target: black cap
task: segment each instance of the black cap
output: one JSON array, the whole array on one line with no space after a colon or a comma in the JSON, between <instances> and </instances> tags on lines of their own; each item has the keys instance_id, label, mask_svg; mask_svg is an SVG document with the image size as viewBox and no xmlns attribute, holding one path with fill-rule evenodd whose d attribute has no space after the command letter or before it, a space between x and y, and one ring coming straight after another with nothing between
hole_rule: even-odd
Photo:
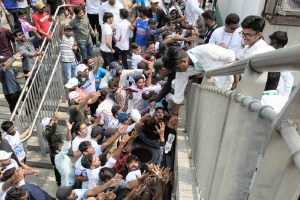
<instances>
[{"instance_id":1,"label":"black cap","mask_svg":"<svg viewBox=\"0 0 300 200\"><path fill-rule=\"evenodd\" d=\"M114 69L118 70L123 68L123 66L118 63L119 62L114 61L110 63L109 66L110 69Z\"/></svg>"},{"instance_id":2,"label":"black cap","mask_svg":"<svg viewBox=\"0 0 300 200\"><path fill-rule=\"evenodd\" d=\"M68 25L67 24L64 28L65 32L67 29L73 30L72 26Z\"/></svg>"},{"instance_id":3,"label":"black cap","mask_svg":"<svg viewBox=\"0 0 300 200\"><path fill-rule=\"evenodd\" d=\"M150 24L154 24L153 25L157 23L158 22L154 19L152 18L151 17L148 21L149 26Z\"/></svg>"},{"instance_id":4,"label":"black cap","mask_svg":"<svg viewBox=\"0 0 300 200\"><path fill-rule=\"evenodd\" d=\"M56 198L60 200L63 200L67 198L67 197L71 195L72 191L72 186L60 186L57 191L56 194Z\"/></svg>"},{"instance_id":5,"label":"black cap","mask_svg":"<svg viewBox=\"0 0 300 200\"><path fill-rule=\"evenodd\" d=\"M164 67L164 62L163 64L162 58L157 59L154 63L154 66L153 66L156 72L157 72Z\"/></svg>"}]
</instances>

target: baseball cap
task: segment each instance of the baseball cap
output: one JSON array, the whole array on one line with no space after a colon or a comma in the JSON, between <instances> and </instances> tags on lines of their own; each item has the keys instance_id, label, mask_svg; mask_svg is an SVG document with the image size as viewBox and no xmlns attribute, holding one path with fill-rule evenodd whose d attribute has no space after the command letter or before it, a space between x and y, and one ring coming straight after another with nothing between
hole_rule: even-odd
<instances>
[{"instance_id":1,"label":"baseball cap","mask_svg":"<svg viewBox=\"0 0 300 200\"><path fill-rule=\"evenodd\" d=\"M42 1L38 1L35 5L35 8L40 10L41 9L45 7L44 3Z\"/></svg>"},{"instance_id":2,"label":"baseball cap","mask_svg":"<svg viewBox=\"0 0 300 200\"><path fill-rule=\"evenodd\" d=\"M164 64L162 60L162 58L157 59L154 63L153 68L154 66L155 71L159 71L160 69L164 68Z\"/></svg>"},{"instance_id":3,"label":"baseball cap","mask_svg":"<svg viewBox=\"0 0 300 200\"><path fill-rule=\"evenodd\" d=\"M78 86L78 82L79 83L77 79L78 78L70 78L66 85L64 86L69 89L75 87L73 86Z\"/></svg>"},{"instance_id":4,"label":"baseball cap","mask_svg":"<svg viewBox=\"0 0 300 200\"><path fill-rule=\"evenodd\" d=\"M158 22L154 19L152 18L151 17L148 21L149 26L150 24L154 24L153 25L157 23Z\"/></svg>"},{"instance_id":5,"label":"baseball cap","mask_svg":"<svg viewBox=\"0 0 300 200\"><path fill-rule=\"evenodd\" d=\"M151 3L158 3L160 1L156 0L151 0Z\"/></svg>"},{"instance_id":6,"label":"baseball cap","mask_svg":"<svg viewBox=\"0 0 300 200\"><path fill-rule=\"evenodd\" d=\"M0 151L0 160L6 160L11 157L12 153L13 152L8 152L1 150Z\"/></svg>"},{"instance_id":7,"label":"baseball cap","mask_svg":"<svg viewBox=\"0 0 300 200\"><path fill-rule=\"evenodd\" d=\"M89 68L84 64L79 64L77 67L77 71L80 72L82 72L86 70L87 69Z\"/></svg>"},{"instance_id":8,"label":"baseball cap","mask_svg":"<svg viewBox=\"0 0 300 200\"><path fill-rule=\"evenodd\" d=\"M80 95L80 93L76 91L73 91L69 93L69 99L72 100L78 98Z\"/></svg>"},{"instance_id":9,"label":"baseball cap","mask_svg":"<svg viewBox=\"0 0 300 200\"><path fill-rule=\"evenodd\" d=\"M110 63L109 66L110 69L114 69L118 70L123 68L123 66L118 63L119 62L114 61Z\"/></svg>"},{"instance_id":10,"label":"baseball cap","mask_svg":"<svg viewBox=\"0 0 300 200\"><path fill-rule=\"evenodd\" d=\"M123 112L119 114L118 117L118 121L121 122L125 121L128 117L129 115L126 113Z\"/></svg>"},{"instance_id":11,"label":"baseball cap","mask_svg":"<svg viewBox=\"0 0 300 200\"><path fill-rule=\"evenodd\" d=\"M71 195L72 191L72 186L60 186L57 190L56 194L56 198L60 200L64 200L65 199L69 196Z\"/></svg>"},{"instance_id":12,"label":"baseball cap","mask_svg":"<svg viewBox=\"0 0 300 200\"><path fill-rule=\"evenodd\" d=\"M70 29L73 30L72 26L68 25L67 24L64 28L64 30Z\"/></svg>"},{"instance_id":13,"label":"baseball cap","mask_svg":"<svg viewBox=\"0 0 300 200\"><path fill-rule=\"evenodd\" d=\"M47 127L45 126L48 126L52 118L46 117L42 119L41 123L44 129Z\"/></svg>"},{"instance_id":14,"label":"baseball cap","mask_svg":"<svg viewBox=\"0 0 300 200\"><path fill-rule=\"evenodd\" d=\"M170 13L175 10L176 11L177 11L175 7L176 6L172 6L169 10L169 14Z\"/></svg>"}]
</instances>

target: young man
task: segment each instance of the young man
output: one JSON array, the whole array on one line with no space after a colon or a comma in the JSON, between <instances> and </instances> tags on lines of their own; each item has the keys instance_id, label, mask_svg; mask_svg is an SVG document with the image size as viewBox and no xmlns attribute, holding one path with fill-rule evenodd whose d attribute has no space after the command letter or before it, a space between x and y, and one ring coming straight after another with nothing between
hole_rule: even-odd
<instances>
[{"instance_id":1,"label":"young man","mask_svg":"<svg viewBox=\"0 0 300 200\"><path fill-rule=\"evenodd\" d=\"M196 22L198 18L198 17L202 15L204 11L200 8L200 3L203 1L201 0L187 0L185 4L185 7L184 14L187 18L187 20L190 24L194 25Z\"/></svg>"},{"instance_id":2,"label":"young man","mask_svg":"<svg viewBox=\"0 0 300 200\"><path fill-rule=\"evenodd\" d=\"M28 74L31 70L34 64L36 57L43 55L43 51L36 51L33 44L37 37L39 40L40 38L39 34L35 31L33 32L36 34L36 37L30 37L32 38L27 39L25 36L24 32L20 29L15 29L13 33L13 34L16 39L16 50L23 53L22 56L23 56L22 61L22 66L23 72L24 74Z\"/></svg>"},{"instance_id":3,"label":"young man","mask_svg":"<svg viewBox=\"0 0 300 200\"><path fill-rule=\"evenodd\" d=\"M208 10L203 13L202 14L203 19L204 23L207 28L207 30L205 34L203 39L205 44L209 43L210 38L212 34L215 30L217 27L217 25L215 17L215 13L211 10ZM191 0L194 1L196 0Z\"/></svg>"},{"instance_id":4,"label":"young man","mask_svg":"<svg viewBox=\"0 0 300 200\"><path fill-rule=\"evenodd\" d=\"M114 20L113 24L115 25L116 24L121 20L120 17L119 12L120 14L120 9L123 9L124 7L122 3L120 1L116 0L109 0L105 2L100 6L99 17L99 21L101 28L104 23L103 19L104 13L109 12L111 12L113 15ZM102 42L104 42L103 40Z\"/></svg>"},{"instance_id":5,"label":"young man","mask_svg":"<svg viewBox=\"0 0 300 200\"><path fill-rule=\"evenodd\" d=\"M13 36L12 32L10 30L3 27L0 27L0 39L1 43L0 44L0 55L5 57L6 58L11 58L13 55L15 44L15 38Z\"/></svg>"},{"instance_id":6,"label":"young man","mask_svg":"<svg viewBox=\"0 0 300 200\"><path fill-rule=\"evenodd\" d=\"M165 12L162 9L158 8L158 5L159 1L157 0L151 0L150 6L151 7L146 10L146 16L149 18L151 18L155 19L158 23L158 28L161 28L163 25L163 20L166 16Z\"/></svg>"},{"instance_id":7,"label":"young man","mask_svg":"<svg viewBox=\"0 0 300 200\"><path fill-rule=\"evenodd\" d=\"M2 87L5 98L7 101L9 105L10 111L12 113L14 109L21 94L22 90L21 86L19 84L16 80L16 79L20 79L26 77L30 77L31 75L30 73L26 74L20 74L15 70L12 67L13 63L17 60L21 59L22 57L22 53L20 52L16 54L11 59L7 60L7 58L3 58L3 56L0 60L0 80L2 84Z\"/></svg>"},{"instance_id":8,"label":"young man","mask_svg":"<svg viewBox=\"0 0 300 200\"><path fill-rule=\"evenodd\" d=\"M143 53L146 49L146 42L147 38L146 36L146 32L148 25L148 20L149 20L147 16L146 15L146 8L144 7L140 7L139 10L139 16L133 24L133 25L136 29L135 43L141 47Z\"/></svg>"},{"instance_id":9,"label":"young man","mask_svg":"<svg viewBox=\"0 0 300 200\"><path fill-rule=\"evenodd\" d=\"M240 19L238 15L234 13L231 13L226 17L225 22L225 26L220 27L215 30L212 34L210 38L209 43L213 43L214 44L219 45L227 49L233 50L236 54L243 48L243 43L242 39L239 34L242 30L242 28L240 28L239 23Z\"/></svg>"},{"instance_id":10,"label":"young man","mask_svg":"<svg viewBox=\"0 0 300 200\"><path fill-rule=\"evenodd\" d=\"M74 51L77 51L78 49L77 43L75 41L73 35L72 37L73 32L73 28L69 25L65 26L65 21L61 19L60 24L59 33L60 39L61 59L63 67L64 83L65 84L70 80L68 79L72 78L76 77L76 65L77 65L76 61L76 57Z\"/></svg>"},{"instance_id":11,"label":"young man","mask_svg":"<svg viewBox=\"0 0 300 200\"><path fill-rule=\"evenodd\" d=\"M89 22L88 18L85 15L81 6L79 6L74 8L75 18L71 21L69 25L71 26L74 32L75 40L77 43L79 47L81 53L82 59L93 56L93 46L91 36L91 34L94 38L95 34L95 33Z\"/></svg>"},{"instance_id":12,"label":"young man","mask_svg":"<svg viewBox=\"0 0 300 200\"><path fill-rule=\"evenodd\" d=\"M5 121L1 124L1 128L5 133L4 137L9 143L19 160L20 161L25 163L26 161L26 154L22 143L26 138L28 135L31 128L31 126L28 127L25 131L20 134L12 121Z\"/></svg>"},{"instance_id":13,"label":"young man","mask_svg":"<svg viewBox=\"0 0 300 200\"><path fill-rule=\"evenodd\" d=\"M283 96L289 97L292 90L293 85L294 81L294 78L291 72L289 71L283 71L285 72L281 72L281 74L277 89L280 95ZM277 31L275 32L269 36L270 42L270 46L274 47L276 49L284 48L287 44L288 43L288 39L287 32L281 31Z\"/></svg>"},{"instance_id":14,"label":"young man","mask_svg":"<svg viewBox=\"0 0 300 200\"><path fill-rule=\"evenodd\" d=\"M52 33L50 32L48 33L50 26L50 22L53 20L51 19L53 18L49 17L49 13L45 10L46 6L40 1L35 4L36 11L32 16L32 20L34 24L37 29L37 31L41 36L41 40L44 40L44 38L47 38L48 41L51 41L52 37Z\"/></svg>"},{"instance_id":15,"label":"young man","mask_svg":"<svg viewBox=\"0 0 300 200\"><path fill-rule=\"evenodd\" d=\"M178 117L178 113L180 106L184 99L184 94L185 88L188 82L189 77L194 75L201 74L204 70L214 67L222 66L228 63L235 61L235 56L233 52L222 47L212 44L207 44L203 45L200 45L186 52L178 47L170 47L162 59L165 68L166 68L171 72L176 72L175 86L175 90L173 98L174 104L172 110L172 121L177 122Z\"/></svg>"}]
</instances>

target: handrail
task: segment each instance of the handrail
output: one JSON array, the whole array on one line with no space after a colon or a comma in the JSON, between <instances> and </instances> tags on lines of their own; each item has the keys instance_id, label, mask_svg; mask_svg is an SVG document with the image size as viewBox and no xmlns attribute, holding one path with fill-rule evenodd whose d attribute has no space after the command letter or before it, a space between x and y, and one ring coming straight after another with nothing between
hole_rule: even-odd
<instances>
[{"instance_id":1,"label":"handrail","mask_svg":"<svg viewBox=\"0 0 300 200\"><path fill-rule=\"evenodd\" d=\"M297 45L280 49L274 51L261 54L242 60L221 67L205 71L205 75L209 77L214 76L223 76L243 73L248 62L249 62L251 69L256 72L264 72L271 71L275 72L286 71L300 71L300 44Z\"/></svg>"},{"instance_id":2,"label":"handrail","mask_svg":"<svg viewBox=\"0 0 300 200\"><path fill-rule=\"evenodd\" d=\"M11 113L10 121L14 120L16 114L19 106L24 95L26 91L26 89L30 82L34 81L35 77L35 75L32 79L30 78L27 79L24 86L16 105L14 109L12 115ZM59 6L58 7L55 12L54 17L55 18L56 18L59 10L64 7L70 7L68 6L75 7L78 5L70 4L64 4ZM34 64L30 72L33 73L38 67L38 61L43 59L44 55L43 54L42 58L36 57ZM47 33L49 33L52 28L57 24L52 21L48 30ZM41 49L43 49L46 43L47 38L44 38L43 43L42 41ZM53 30L54 33L55 29L55 28ZM26 97L25 98L26 100Z\"/></svg>"},{"instance_id":3,"label":"handrail","mask_svg":"<svg viewBox=\"0 0 300 200\"><path fill-rule=\"evenodd\" d=\"M60 57L61 53L60 51L56 61L53 69L47 84L45 91L43 95L37 111L35 114L35 116L32 122L33 125L35 124L38 118L39 114L41 110L46 97L48 93L47 93L49 89L52 82L52 80L56 72L57 68L59 65ZM28 135L27 135L24 140L23 138L24 141L28 139L31 135L32 132L34 128L34 125L33 127L32 125Z\"/></svg>"}]
</instances>

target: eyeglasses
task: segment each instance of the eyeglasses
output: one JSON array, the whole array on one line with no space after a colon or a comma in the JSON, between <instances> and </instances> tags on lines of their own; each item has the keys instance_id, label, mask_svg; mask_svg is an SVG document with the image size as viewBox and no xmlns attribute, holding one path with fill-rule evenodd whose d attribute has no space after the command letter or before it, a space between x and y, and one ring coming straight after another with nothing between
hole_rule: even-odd
<instances>
[{"instance_id":1,"label":"eyeglasses","mask_svg":"<svg viewBox=\"0 0 300 200\"><path fill-rule=\"evenodd\" d=\"M239 31L240 36L244 39L249 39L254 36L258 34L258 32L255 34L248 33L244 33L242 30L240 33Z\"/></svg>"}]
</instances>

